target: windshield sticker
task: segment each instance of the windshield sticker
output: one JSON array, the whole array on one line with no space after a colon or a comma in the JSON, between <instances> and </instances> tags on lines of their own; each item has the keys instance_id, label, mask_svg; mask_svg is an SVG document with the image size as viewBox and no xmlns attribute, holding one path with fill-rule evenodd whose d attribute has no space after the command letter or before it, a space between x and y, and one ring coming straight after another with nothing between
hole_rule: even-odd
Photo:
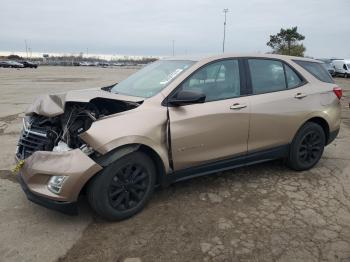
<instances>
[{"instance_id":1,"label":"windshield sticker","mask_svg":"<svg viewBox=\"0 0 350 262\"><path fill-rule=\"evenodd\" d=\"M176 69L175 71L168 75L166 80L160 82L161 85L165 85L166 84L172 80L174 78L184 70L182 69L178 68L180 69Z\"/></svg>"}]
</instances>

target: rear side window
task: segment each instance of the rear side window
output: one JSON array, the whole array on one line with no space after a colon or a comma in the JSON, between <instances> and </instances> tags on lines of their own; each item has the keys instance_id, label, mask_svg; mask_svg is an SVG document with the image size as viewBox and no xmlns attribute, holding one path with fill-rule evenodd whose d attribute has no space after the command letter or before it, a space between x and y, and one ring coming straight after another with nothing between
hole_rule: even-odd
<instances>
[{"instance_id":1,"label":"rear side window","mask_svg":"<svg viewBox=\"0 0 350 262\"><path fill-rule=\"evenodd\" d=\"M253 93L254 94L259 94L277 91L286 90L287 86L285 81L284 68L282 62L274 60L264 59L248 59L248 62L250 71Z\"/></svg>"},{"instance_id":2,"label":"rear side window","mask_svg":"<svg viewBox=\"0 0 350 262\"><path fill-rule=\"evenodd\" d=\"M287 84L288 88L294 88L302 84L303 80L302 81L298 75L297 75L295 71L285 64L285 69Z\"/></svg>"},{"instance_id":3,"label":"rear side window","mask_svg":"<svg viewBox=\"0 0 350 262\"><path fill-rule=\"evenodd\" d=\"M305 61L297 60L292 60L296 63L302 67L307 71L317 78L319 80L323 82L330 83L334 83L333 79L326 69L323 67L321 63Z\"/></svg>"}]
</instances>

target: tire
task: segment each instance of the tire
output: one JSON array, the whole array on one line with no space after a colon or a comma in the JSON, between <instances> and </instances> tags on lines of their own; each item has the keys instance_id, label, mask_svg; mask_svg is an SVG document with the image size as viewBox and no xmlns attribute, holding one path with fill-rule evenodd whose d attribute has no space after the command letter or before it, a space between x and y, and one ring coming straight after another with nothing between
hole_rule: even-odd
<instances>
[{"instance_id":1,"label":"tire","mask_svg":"<svg viewBox=\"0 0 350 262\"><path fill-rule=\"evenodd\" d=\"M346 72L344 75L344 78L348 78L348 74Z\"/></svg>"},{"instance_id":2,"label":"tire","mask_svg":"<svg viewBox=\"0 0 350 262\"><path fill-rule=\"evenodd\" d=\"M150 157L141 152L133 152L117 160L108 166L89 183L87 194L90 205L95 212L102 217L108 220L114 221L126 219L138 213L143 209L153 193L156 179L156 170L154 163Z\"/></svg>"},{"instance_id":3,"label":"tire","mask_svg":"<svg viewBox=\"0 0 350 262\"><path fill-rule=\"evenodd\" d=\"M317 164L321 157L323 153L326 141L325 133L323 129L318 123L308 122L302 126L297 133L294 138L290 148L289 156L287 160L287 165L291 168L297 171L301 171L310 169Z\"/></svg>"}]
</instances>

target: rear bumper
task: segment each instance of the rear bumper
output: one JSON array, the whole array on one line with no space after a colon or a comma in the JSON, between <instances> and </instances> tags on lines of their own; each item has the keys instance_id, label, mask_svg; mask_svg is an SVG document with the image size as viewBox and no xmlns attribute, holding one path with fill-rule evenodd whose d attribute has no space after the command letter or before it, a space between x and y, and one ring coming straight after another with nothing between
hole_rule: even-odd
<instances>
[{"instance_id":1,"label":"rear bumper","mask_svg":"<svg viewBox=\"0 0 350 262\"><path fill-rule=\"evenodd\" d=\"M327 145L333 142L338 135L340 130L340 128L339 128L335 130L331 132L330 132L327 143Z\"/></svg>"},{"instance_id":2,"label":"rear bumper","mask_svg":"<svg viewBox=\"0 0 350 262\"><path fill-rule=\"evenodd\" d=\"M61 212L70 215L77 215L78 213L77 202L71 202L57 201L38 195L34 193L30 190L25 182L22 177L22 173L19 173L18 178L18 180L22 188L28 199L29 200L37 204L53 210Z\"/></svg>"}]
</instances>

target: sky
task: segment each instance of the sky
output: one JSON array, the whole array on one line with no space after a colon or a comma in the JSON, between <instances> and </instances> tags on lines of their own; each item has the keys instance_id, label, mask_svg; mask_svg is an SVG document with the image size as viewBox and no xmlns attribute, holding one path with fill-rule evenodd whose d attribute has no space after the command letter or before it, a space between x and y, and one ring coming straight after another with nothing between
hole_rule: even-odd
<instances>
[{"instance_id":1,"label":"sky","mask_svg":"<svg viewBox=\"0 0 350 262\"><path fill-rule=\"evenodd\" d=\"M65 0L0 0L0 51L25 51L25 39L33 52L90 53L125 55L147 55L166 56L172 54L172 44L174 39L175 55L214 54L222 52L224 9L228 7L225 51L236 53L261 53L272 51L266 45L269 39L269 35L278 33L281 27L286 28L298 25L298 31L305 36L306 55L314 57L329 57L350 58L350 0L202 0Z\"/></svg>"}]
</instances>

